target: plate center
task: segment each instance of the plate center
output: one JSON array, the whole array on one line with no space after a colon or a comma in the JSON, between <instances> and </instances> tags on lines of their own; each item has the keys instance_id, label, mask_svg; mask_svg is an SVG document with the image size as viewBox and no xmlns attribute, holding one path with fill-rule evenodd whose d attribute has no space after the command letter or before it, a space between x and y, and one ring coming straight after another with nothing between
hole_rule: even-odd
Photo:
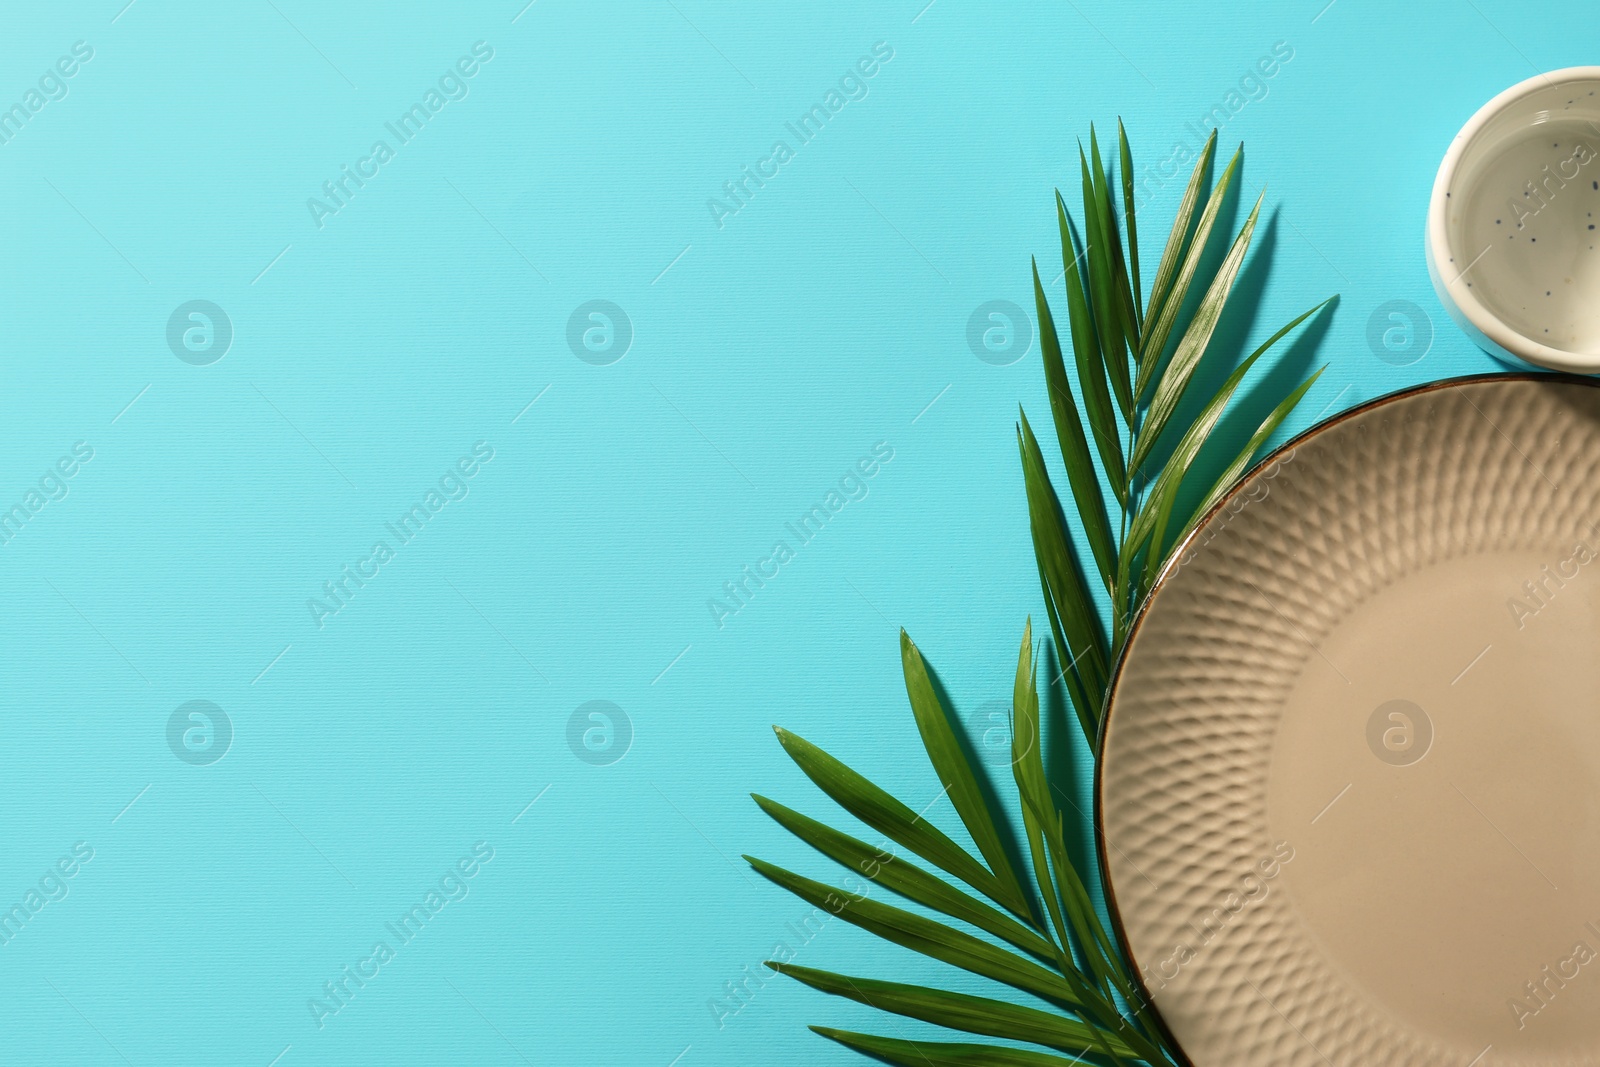
<instances>
[{"instance_id":1,"label":"plate center","mask_svg":"<svg viewBox=\"0 0 1600 1067\"><path fill-rule=\"evenodd\" d=\"M1443 1039L1467 1036L1507 1057L1600 1048L1600 645L1600 538L1534 552L1490 553L1431 565L1370 596L1313 649L1285 704L1274 745L1266 805L1272 837L1292 843L1296 859L1283 869L1283 885L1313 937L1382 1015Z\"/></svg>"},{"instance_id":2,"label":"plate center","mask_svg":"<svg viewBox=\"0 0 1600 1067\"><path fill-rule=\"evenodd\" d=\"M1587 121L1555 119L1519 136L1463 175L1456 259L1446 274L1470 271L1465 277L1481 301L1506 324L1529 339L1564 350L1592 354L1600 351L1600 252L1600 135Z\"/></svg>"}]
</instances>

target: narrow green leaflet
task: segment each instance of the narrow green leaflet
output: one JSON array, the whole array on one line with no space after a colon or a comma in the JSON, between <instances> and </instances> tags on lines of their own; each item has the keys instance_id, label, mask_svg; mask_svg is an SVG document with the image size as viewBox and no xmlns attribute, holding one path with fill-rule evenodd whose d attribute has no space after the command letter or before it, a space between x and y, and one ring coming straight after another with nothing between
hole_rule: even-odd
<instances>
[{"instance_id":1,"label":"narrow green leaflet","mask_svg":"<svg viewBox=\"0 0 1600 1067\"><path fill-rule=\"evenodd\" d=\"M1042 737L1039 721L1039 709L1032 658L1031 618L1025 629L1014 688L1013 709L1013 773L1020 795L1025 796L1037 787L1042 774ZM1023 809L1025 835L1038 888L1061 946L1059 961L1065 964L1069 959L1066 953L1070 945L1070 932L1062 912L1058 895L1050 877L1047 853L1041 825L1025 804Z\"/></svg>"},{"instance_id":2,"label":"narrow green leaflet","mask_svg":"<svg viewBox=\"0 0 1600 1067\"><path fill-rule=\"evenodd\" d=\"M1133 993L1130 980L1118 970L1118 956L1102 928L1073 865L1065 850L1061 817L1047 796L1038 791L1044 779L1042 765L1033 772L1023 794L1023 812L1031 847L1036 840L1043 841L1048 858L1036 857L1034 863L1040 872L1055 871L1055 884L1048 884L1048 874L1041 877L1042 892L1057 901L1051 915L1058 928L1058 941L1075 946L1076 955L1064 954L1059 968L1081 1006L1081 1015L1092 1024L1101 1051L1114 1060L1120 1059L1107 1042L1118 1033L1140 1058L1160 1063L1158 1047L1126 1022L1113 999L1113 988L1130 1003L1142 1003ZM1037 752L1029 758L1038 761Z\"/></svg>"},{"instance_id":3,"label":"narrow green leaflet","mask_svg":"<svg viewBox=\"0 0 1600 1067\"><path fill-rule=\"evenodd\" d=\"M1068 692L1069 699L1084 731L1086 741L1093 738L1093 727L1096 717L1095 703L1090 699L1081 679L1074 666L1065 665L1059 676ZM1039 572L1042 596L1056 649L1070 651L1071 647L1065 637L1054 597L1050 589L1038 539L1034 538L1035 558Z\"/></svg>"},{"instance_id":4,"label":"narrow green leaflet","mask_svg":"<svg viewBox=\"0 0 1600 1067\"><path fill-rule=\"evenodd\" d=\"M785 829L842 865L915 902L978 927L1047 962L1054 962L1057 948L1032 928L963 892L917 866L760 795L751 794L758 805Z\"/></svg>"},{"instance_id":5,"label":"narrow green leaflet","mask_svg":"<svg viewBox=\"0 0 1600 1067\"><path fill-rule=\"evenodd\" d=\"M1062 668L1076 671L1091 699L1092 716L1097 723L1099 694L1103 693L1109 660L1098 622L1098 614L1081 579L1057 507L1057 500L1044 466L1043 457L1025 414L1020 416L1019 439L1030 518L1036 552L1047 579L1068 643Z\"/></svg>"},{"instance_id":6,"label":"narrow green leaflet","mask_svg":"<svg viewBox=\"0 0 1600 1067\"><path fill-rule=\"evenodd\" d=\"M1003 905L1012 897L990 871L948 837L898 800L818 747L788 731L774 727L785 750L805 774L828 795L858 819Z\"/></svg>"},{"instance_id":7,"label":"narrow green leaflet","mask_svg":"<svg viewBox=\"0 0 1600 1067\"><path fill-rule=\"evenodd\" d=\"M1066 852L1066 842L1062 836L1061 814L1050 799L1038 723L1038 690L1035 686L1032 652L1035 631L1031 621L1023 631L1011 701L1011 769L1022 800L1022 817L1031 849L1037 836L1056 866L1056 883L1050 882L1050 866L1035 856L1034 866L1039 888L1057 931L1056 940L1065 945L1075 938L1089 952L1097 952L1096 970L1110 967L1110 941ZM1107 982L1123 987L1126 979L1106 973ZM1103 992L1109 992L1109 985L1102 981Z\"/></svg>"},{"instance_id":8,"label":"narrow green leaflet","mask_svg":"<svg viewBox=\"0 0 1600 1067\"><path fill-rule=\"evenodd\" d=\"M1120 504L1125 500L1125 494L1116 490L1125 483L1125 468L1117 420L1107 387L1106 370L1101 348L1096 339L1082 277L1077 261L1071 257L1071 237L1064 205L1058 195L1057 207L1063 246L1064 271L1072 348L1078 373L1079 388L1097 451Z\"/></svg>"},{"instance_id":9,"label":"narrow green leaflet","mask_svg":"<svg viewBox=\"0 0 1600 1067\"><path fill-rule=\"evenodd\" d=\"M856 897L750 856L744 857L758 873L809 903L886 940L954 966L1041 997L1075 1012L1079 1005L1070 985L1060 976L1031 961L975 937L919 915L874 900Z\"/></svg>"},{"instance_id":10,"label":"narrow green leaflet","mask_svg":"<svg viewBox=\"0 0 1600 1067\"><path fill-rule=\"evenodd\" d=\"M1154 279L1144 315L1146 331L1141 341L1138 382L1135 389L1135 396L1142 396L1151 365L1160 359L1161 352L1151 350L1149 325L1160 316L1189 243L1188 236L1193 217L1216 146L1218 133L1214 128L1195 166L1185 191Z\"/></svg>"},{"instance_id":11,"label":"narrow green leaflet","mask_svg":"<svg viewBox=\"0 0 1600 1067\"><path fill-rule=\"evenodd\" d=\"M816 1026L811 1026L813 1032L859 1051L903 1067L1075 1067L1085 1062L1080 1058L1067 1059L1055 1055L1022 1050L982 1045L900 1040Z\"/></svg>"},{"instance_id":12,"label":"narrow green leaflet","mask_svg":"<svg viewBox=\"0 0 1600 1067\"><path fill-rule=\"evenodd\" d=\"M1214 227L1242 157L1242 148L1237 150L1215 186L1198 223L1183 260L1181 269L1154 324L1146 330L1146 349L1142 354L1141 368L1144 372L1144 387L1137 392L1141 400L1150 382L1155 381L1167 343L1187 300L1189 290L1204 259ZM1148 442L1147 447L1154 444L1155 435L1142 433L1141 440ZM1132 461L1131 468L1137 470L1141 464Z\"/></svg>"},{"instance_id":13,"label":"narrow green leaflet","mask_svg":"<svg viewBox=\"0 0 1600 1067\"><path fill-rule=\"evenodd\" d=\"M1073 498L1102 577L1109 589L1115 565L1116 552L1100 480L1095 471L1065 368L1057 332L1035 263L1033 273L1040 341L1051 410ZM1081 287L1075 285L1076 269L1068 264L1069 308L1082 305ZM1074 345L1092 345L1092 338L1078 339L1081 335L1074 317ZM1114 437L1110 445L1115 449L1119 484L1122 479L1120 463L1120 446ZM1102 445L1101 456L1106 458L1107 450ZM1078 360L1080 367L1085 357L1080 354ZM1104 407L1109 415L1109 400Z\"/></svg>"},{"instance_id":14,"label":"narrow green leaflet","mask_svg":"<svg viewBox=\"0 0 1600 1067\"><path fill-rule=\"evenodd\" d=\"M1117 317L1117 336L1126 341L1126 348L1119 343L1115 352L1106 353L1107 370L1125 422L1131 419L1133 407L1128 361L1128 351L1137 352L1140 332L1121 239L1117 228L1116 197L1103 162L1094 129L1091 124L1091 158L1096 208L1100 216L1100 229L1108 250L1112 304L1111 312Z\"/></svg>"},{"instance_id":15,"label":"narrow green leaflet","mask_svg":"<svg viewBox=\"0 0 1600 1067\"><path fill-rule=\"evenodd\" d=\"M1097 389L1105 386L1104 376L1125 346L1121 320L1117 314L1111 264L1110 236L1105 233L1096 187L1081 143L1079 147L1084 221L1084 247L1082 251L1084 290L1092 316L1088 323L1101 376ZM1080 377L1080 385L1087 397L1091 384ZM1132 407L1123 407L1124 419L1130 415ZM1074 321L1073 330L1076 339L1077 325Z\"/></svg>"},{"instance_id":16,"label":"narrow green leaflet","mask_svg":"<svg viewBox=\"0 0 1600 1067\"><path fill-rule=\"evenodd\" d=\"M1032 651L1031 617L1026 624L1015 677L1012 707L1012 769L1019 795L1026 795L1038 788L1042 773L1042 736ZM1065 945L1070 934L1060 908L1059 899L1051 882L1041 826L1024 807L1024 827L1039 894L1045 905L1059 941Z\"/></svg>"},{"instance_id":17,"label":"narrow green leaflet","mask_svg":"<svg viewBox=\"0 0 1600 1067\"><path fill-rule=\"evenodd\" d=\"M1134 170L1131 151L1123 123L1119 117L1118 122L1119 152L1119 170L1121 183L1125 230L1127 237L1127 258L1131 276L1131 293L1135 306L1135 323L1143 324L1144 313L1137 232L1134 176Z\"/></svg>"},{"instance_id":18,"label":"narrow green leaflet","mask_svg":"<svg viewBox=\"0 0 1600 1067\"><path fill-rule=\"evenodd\" d=\"M1131 469L1138 472L1174 413L1212 337L1248 248L1258 219L1262 200L1259 196L1256 202L1207 291L1197 307L1190 323L1155 388L1132 460Z\"/></svg>"},{"instance_id":19,"label":"narrow green leaflet","mask_svg":"<svg viewBox=\"0 0 1600 1067\"><path fill-rule=\"evenodd\" d=\"M1119 555L1117 586L1112 600L1112 629L1111 648L1120 649L1123 643L1129 621L1133 613L1133 600L1134 592L1131 574L1134 553L1137 546L1130 547L1125 535L1123 551Z\"/></svg>"},{"instance_id":20,"label":"narrow green leaflet","mask_svg":"<svg viewBox=\"0 0 1600 1067\"><path fill-rule=\"evenodd\" d=\"M1150 527L1149 542L1144 561L1144 568L1141 577L1141 589L1151 589L1165 559L1162 549L1181 478L1172 481L1173 490L1169 493L1164 485L1152 494L1150 508L1154 515Z\"/></svg>"},{"instance_id":21,"label":"narrow green leaflet","mask_svg":"<svg viewBox=\"0 0 1600 1067\"><path fill-rule=\"evenodd\" d=\"M1101 923L1086 888L1065 847L1062 816L1047 795L1024 797L1025 811L1030 809L1046 830L1044 836L1061 901L1072 928L1078 958L1086 967L1081 973L1076 966L1064 967L1063 974L1084 1006L1084 1017L1102 1027L1107 1034L1118 1034L1141 1058L1159 1060L1159 1051L1152 1036L1156 1031L1146 1006L1121 961L1120 952ZM1149 1029L1141 1034L1122 1015L1112 994L1135 1006L1135 1017Z\"/></svg>"},{"instance_id":22,"label":"narrow green leaflet","mask_svg":"<svg viewBox=\"0 0 1600 1067\"><path fill-rule=\"evenodd\" d=\"M1031 915L1028 897L1012 864L973 770L951 726L949 716L934 690L920 651L903 629L900 635L903 671L907 693L925 749L952 804L989 867L1004 888L1009 899L1002 901L1017 915Z\"/></svg>"},{"instance_id":23,"label":"narrow green leaflet","mask_svg":"<svg viewBox=\"0 0 1600 1067\"><path fill-rule=\"evenodd\" d=\"M814 989L883 1010L969 1033L1033 1043L1078 1054L1096 1043L1089 1025L1063 1016L988 998L911 985L836 974L794 965L768 962L767 966ZM1133 1052L1115 1039L1111 1043L1120 1055L1131 1058Z\"/></svg>"}]
</instances>

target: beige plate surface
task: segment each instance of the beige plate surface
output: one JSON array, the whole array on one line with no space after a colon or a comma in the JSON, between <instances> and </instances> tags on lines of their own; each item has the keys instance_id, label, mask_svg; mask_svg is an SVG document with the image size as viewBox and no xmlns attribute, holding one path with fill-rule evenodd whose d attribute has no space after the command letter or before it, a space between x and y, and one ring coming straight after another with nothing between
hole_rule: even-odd
<instances>
[{"instance_id":1,"label":"beige plate surface","mask_svg":"<svg viewBox=\"0 0 1600 1067\"><path fill-rule=\"evenodd\" d=\"M1116 677L1103 735L1097 801L1112 908L1158 1012L1196 1067L1342 1067L1600 1064L1600 387L1588 379L1501 377L1448 382L1377 401L1305 434L1261 467L1195 531L1138 620Z\"/></svg>"}]
</instances>

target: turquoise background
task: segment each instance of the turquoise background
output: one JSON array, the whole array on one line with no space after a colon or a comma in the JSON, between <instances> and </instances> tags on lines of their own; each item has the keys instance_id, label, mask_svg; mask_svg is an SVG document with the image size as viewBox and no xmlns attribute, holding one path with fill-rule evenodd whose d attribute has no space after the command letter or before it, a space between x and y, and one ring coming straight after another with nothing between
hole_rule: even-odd
<instances>
[{"instance_id":1,"label":"turquoise background","mask_svg":"<svg viewBox=\"0 0 1600 1067\"><path fill-rule=\"evenodd\" d=\"M1287 378L1330 364L1289 429L1410 383L1499 367L1448 323L1427 282L1420 235L1434 168L1457 128L1493 93L1538 71L1595 61L1597 32L1575 4L1518 2L1149 4L718 4L197 2L101 0L6 7L0 39L0 107L18 102L80 41L94 53L0 148L1 510L20 502L78 441L94 453L0 550L0 671L9 756L0 783L0 909L22 901L79 841L94 852L0 950L8 1064L715 1064L856 1062L802 1028L808 1021L913 1034L917 1027L777 981L726 997L782 941L806 964L936 984L947 970L834 922L795 938L811 909L747 872L745 851L833 880L839 872L780 833L746 797L757 789L819 816L831 808L786 760L768 728L777 721L826 746L921 809L939 795L903 700L895 631L910 629L982 745L989 703L1006 700L1023 618L1040 610L1012 430L1018 403L1046 423L1037 345L1004 367L978 358L966 339L973 310L993 299L1029 305L1028 255L1059 273L1051 189L1077 187L1076 138L1125 118L1140 168L1160 161L1281 42L1293 53L1223 124L1223 146L1246 140L1245 195L1266 186L1265 224L1245 281L1261 302L1224 332L1250 342L1328 294L1342 297L1315 349L1290 351ZM721 629L707 605L881 441L894 458ZM880 42L893 52L852 100L720 228L707 205ZM442 910L319 1027L307 1002L359 961L480 842L494 851ZM223 359L197 366L168 346L168 317L192 299L220 305L234 333ZM210 700L233 726L226 757L204 766L178 759L166 732L175 708ZM591 299L619 304L633 332L625 356L604 366L576 357L568 318ZM385 531L481 441L494 453L409 544ZM407 144L385 130L478 42L494 52ZM381 539L395 554L319 628L306 604ZM307 202L384 138L395 154L319 227ZM1389 300L1417 305L1402 352L1382 360L1368 343L1368 320ZM1149 278L1182 180L1155 187L1143 213ZM614 703L609 748L601 720L570 721L588 701ZM927 816L956 833L947 803Z\"/></svg>"}]
</instances>

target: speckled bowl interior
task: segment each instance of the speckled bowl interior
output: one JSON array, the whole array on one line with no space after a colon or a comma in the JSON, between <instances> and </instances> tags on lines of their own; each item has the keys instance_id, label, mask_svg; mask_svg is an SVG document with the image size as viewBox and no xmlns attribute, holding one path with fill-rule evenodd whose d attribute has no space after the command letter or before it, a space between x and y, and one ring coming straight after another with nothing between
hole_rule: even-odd
<instances>
[{"instance_id":1,"label":"speckled bowl interior","mask_svg":"<svg viewBox=\"0 0 1600 1067\"><path fill-rule=\"evenodd\" d=\"M1435 278L1442 277L1451 298L1497 344L1529 362L1572 370L1594 370L1579 364L1600 360L1600 125L1600 77L1563 73L1529 81L1492 102L1464 129L1443 189L1445 256L1433 247Z\"/></svg>"}]
</instances>

